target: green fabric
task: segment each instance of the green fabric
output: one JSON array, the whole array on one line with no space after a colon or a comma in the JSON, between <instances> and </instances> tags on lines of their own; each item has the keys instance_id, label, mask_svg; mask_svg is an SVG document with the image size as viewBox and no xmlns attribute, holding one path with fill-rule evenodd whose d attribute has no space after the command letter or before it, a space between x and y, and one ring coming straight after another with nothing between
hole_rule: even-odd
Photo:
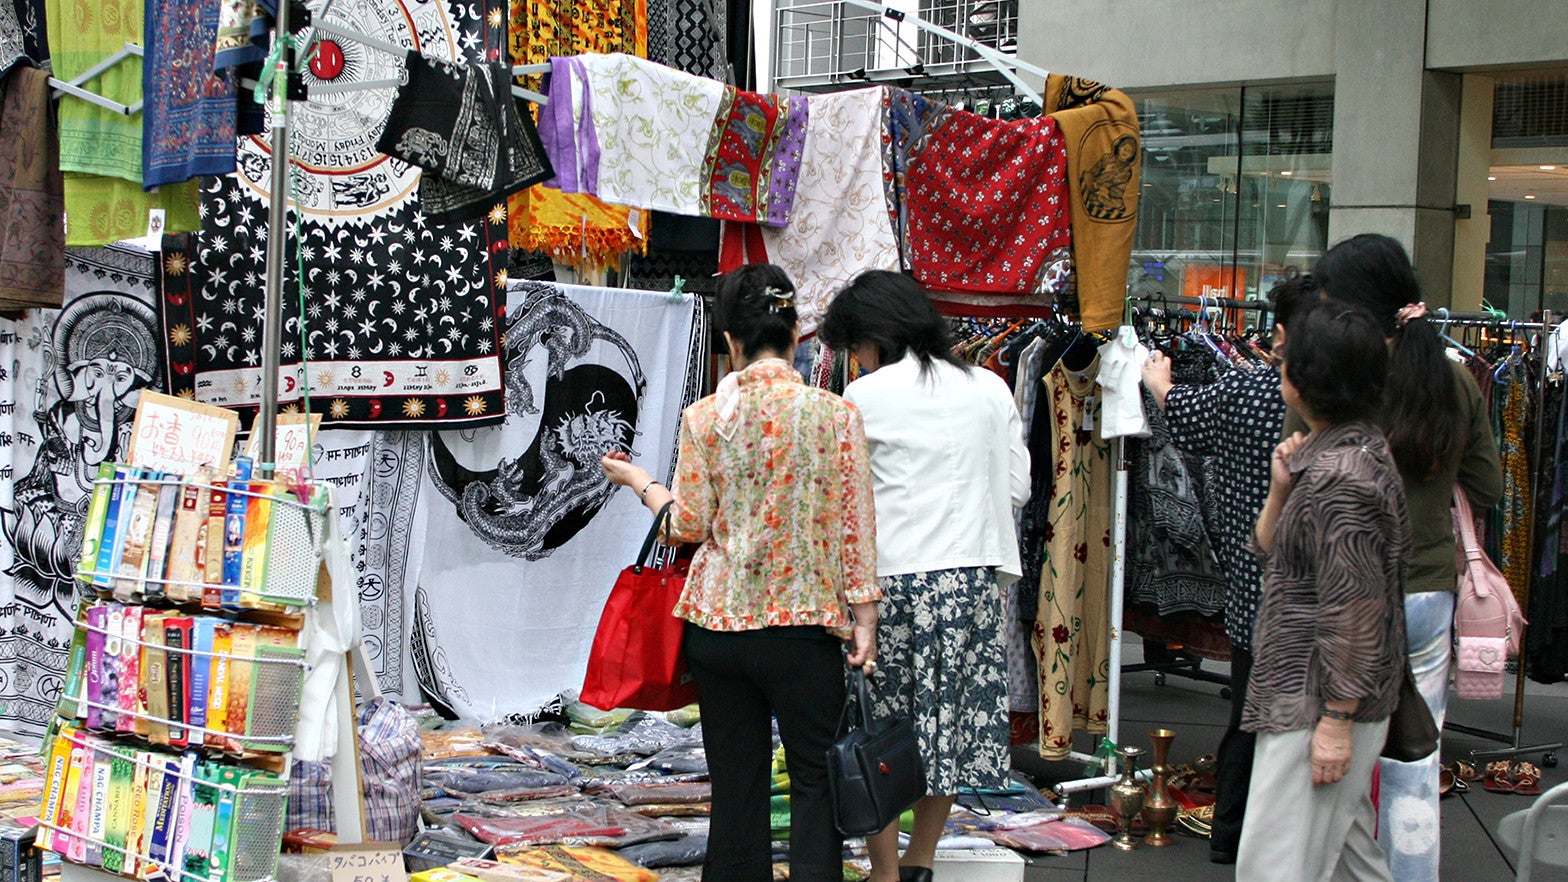
<instances>
[{"instance_id":1,"label":"green fabric","mask_svg":"<svg viewBox=\"0 0 1568 882\"><path fill-rule=\"evenodd\" d=\"M45 0L52 68L55 76L69 81L124 47L125 42L143 44L144 0ZM119 177L140 185L142 179L142 114L123 115L71 96L61 97L58 106L61 170ZM82 85L84 89L129 106L142 98L143 60L132 55ZM145 215L137 235L145 235Z\"/></svg>"},{"instance_id":2,"label":"green fabric","mask_svg":"<svg viewBox=\"0 0 1568 882\"><path fill-rule=\"evenodd\" d=\"M1458 424L1468 436L1468 442L1459 463L1425 480L1402 473L1411 527L1412 549L1406 583L1406 594L1456 590L1455 543L1451 510L1453 489L1456 483L1463 487L1475 512L1487 512L1502 498L1503 478L1496 440L1475 379L1463 365L1453 363L1453 367L1460 400ZM1309 431L1304 419L1295 411L1287 411L1282 436Z\"/></svg>"},{"instance_id":3,"label":"green fabric","mask_svg":"<svg viewBox=\"0 0 1568 882\"><path fill-rule=\"evenodd\" d=\"M67 228L66 245L99 246L126 239L147 235L149 209L161 208L166 211L165 232L170 233L200 230L198 209L199 189L196 181L160 188L152 193L144 192L140 184L117 178L68 173L63 177Z\"/></svg>"},{"instance_id":4,"label":"green fabric","mask_svg":"<svg viewBox=\"0 0 1568 882\"><path fill-rule=\"evenodd\" d=\"M787 840L789 836L791 820L789 794L771 796L770 801L770 810L772 835L775 840Z\"/></svg>"}]
</instances>

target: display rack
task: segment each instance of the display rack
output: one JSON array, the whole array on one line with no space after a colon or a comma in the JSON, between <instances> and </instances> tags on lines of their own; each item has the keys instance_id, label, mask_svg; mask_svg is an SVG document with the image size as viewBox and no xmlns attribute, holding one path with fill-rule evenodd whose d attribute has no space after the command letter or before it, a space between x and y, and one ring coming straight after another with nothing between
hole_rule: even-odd
<instances>
[{"instance_id":1,"label":"display rack","mask_svg":"<svg viewBox=\"0 0 1568 882\"><path fill-rule=\"evenodd\" d=\"M1522 653L1516 661L1511 731L1501 732L1445 721L1444 729L1503 743L1506 747L1490 749L1475 749L1470 752L1472 759L1485 760L1535 753L1542 753L1542 766L1553 767L1557 765L1556 751L1562 748L1564 742L1554 741L1525 744L1523 738L1526 663ZM1437 323L1446 337L1446 326L1493 328L1498 331L1549 333L1553 326L1552 310L1543 310L1540 321L1514 321L1497 312L1458 312L1442 308L1428 313L1428 319ZM1536 389L1535 413L1536 425L1530 492L1533 508L1538 503L1546 476L1542 474L1541 462L1544 454L1547 373L1544 357ZM1538 571L1535 554L1540 547L1543 518L1532 518L1528 548L1529 572L1519 602L1527 612ZM1527 623L1520 647L1525 647L1529 628Z\"/></svg>"},{"instance_id":2,"label":"display rack","mask_svg":"<svg viewBox=\"0 0 1568 882\"><path fill-rule=\"evenodd\" d=\"M62 854L65 880L160 876L173 882L272 882L284 824L289 756L298 729L307 650L316 617L334 615L323 559L331 523L324 491L299 497L278 487L226 486L199 473L186 482L162 473L108 465L95 483L77 578L99 596L84 600L77 613L70 665L47 749L46 792L39 814L40 846ZM255 536L239 553L252 558L260 579L243 598L233 575L245 561L201 554L219 542L226 551ZM341 749L344 731L352 742L355 726L339 724L338 781L358 781L354 748ZM201 505L125 508L133 491L142 500L200 500ZM352 830L362 816L355 788L341 787L351 797L339 815ZM224 539L175 529L182 510ZM134 537L152 537L146 547L165 551L131 558ZM199 559L194 579L184 574L184 563ZM209 643L186 635L233 635ZM249 505L251 521L229 521Z\"/></svg>"}]
</instances>

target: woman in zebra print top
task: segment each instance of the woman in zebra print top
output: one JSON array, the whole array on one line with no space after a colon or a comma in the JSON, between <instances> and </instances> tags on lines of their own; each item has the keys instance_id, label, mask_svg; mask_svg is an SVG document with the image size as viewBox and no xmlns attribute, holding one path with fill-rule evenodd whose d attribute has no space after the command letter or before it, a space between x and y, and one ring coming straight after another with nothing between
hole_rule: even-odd
<instances>
[{"instance_id":1,"label":"woman in zebra print top","mask_svg":"<svg viewBox=\"0 0 1568 882\"><path fill-rule=\"evenodd\" d=\"M1238 862L1238 880L1391 879L1384 854L1374 838L1376 811L1370 799L1370 784L1397 698L1404 660L1403 593L1411 538L1403 485L1382 431L1372 421L1380 408L1388 353L1377 322L1363 308L1318 300L1290 319L1283 348L1282 391L1288 406L1305 416L1312 435L1294 434L1279 445L1272 460L1270 493L1256 525L1255 542L1267 573L1254 636L1254 662L1242 727L1259 734Z\"/></svg>"}]
</instances>

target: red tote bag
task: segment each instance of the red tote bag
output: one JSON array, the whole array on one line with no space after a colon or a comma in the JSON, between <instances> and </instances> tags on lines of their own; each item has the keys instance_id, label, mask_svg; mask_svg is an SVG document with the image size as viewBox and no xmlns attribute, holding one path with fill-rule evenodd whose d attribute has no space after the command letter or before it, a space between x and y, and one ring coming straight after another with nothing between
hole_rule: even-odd
<instances>
[{"instance_id":1,"label":"red tote bag","mask_svg":"<svg viewBox=\"0 0 1568 882\"><path fill-rule=\"evenodd\" d=\"M672 614L685 585L684 564L665 568L649 567L648 562L662 525L668 524L671 502L661 509L644 543L636 563L620 573L606 603L592 645L581 700L600 709L629 708L664 712L696 702L696 690L681 653L685 622Z\"/></svg>"}]
</instances>

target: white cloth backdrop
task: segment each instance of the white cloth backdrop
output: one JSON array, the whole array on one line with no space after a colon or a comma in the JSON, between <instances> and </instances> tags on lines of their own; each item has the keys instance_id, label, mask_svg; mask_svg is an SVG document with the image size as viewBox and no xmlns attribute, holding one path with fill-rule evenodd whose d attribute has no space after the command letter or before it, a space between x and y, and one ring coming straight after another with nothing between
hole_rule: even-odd
<instances>
[{"instance_id":1,"label":"white cloth backdrop","mask_svg":"<svg viewBox=\"0 0 1568 882\"><path fill-rule=\"evenodd\" d=\"M662 478L671 468L680 411L697 387L703 326L693 299L672 300L666 293L514 282L509 294L506 364L508 422L497 428L429 433L418 506L427 516L424 560L414 601L413 660L426 696L462 716L485 720L536 712L564 690L580 688L597 620L617 573L632 560L652 521L633 491L608 485L597 462L604 451L629 444L637 462Z\"/></svg>"}]
</instances>

